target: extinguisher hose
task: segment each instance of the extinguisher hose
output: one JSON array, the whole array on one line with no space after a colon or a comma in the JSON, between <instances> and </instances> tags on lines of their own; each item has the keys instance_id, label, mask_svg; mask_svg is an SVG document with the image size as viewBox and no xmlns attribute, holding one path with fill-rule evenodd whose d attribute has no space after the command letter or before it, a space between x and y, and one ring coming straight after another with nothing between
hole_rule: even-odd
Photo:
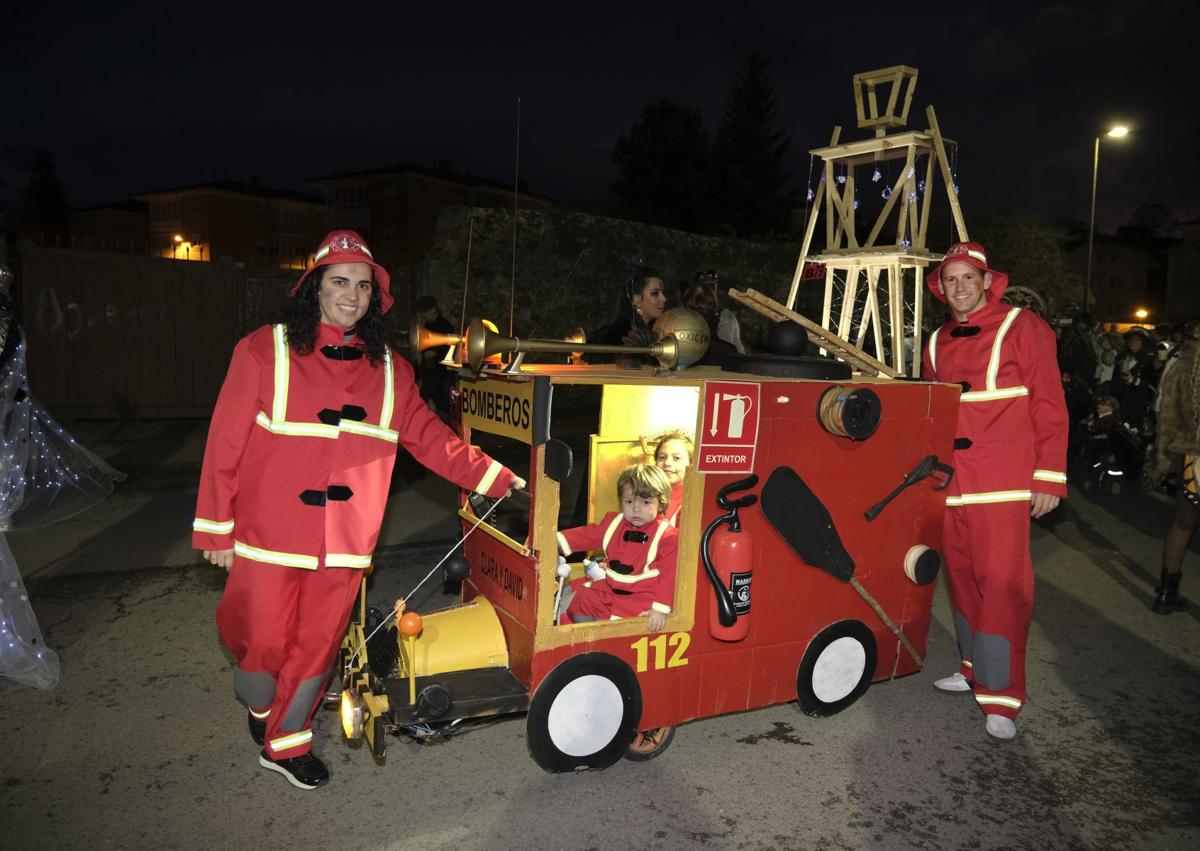
<instances>
[{"instance_id":1,"label":"extinguisher hose","mask_svg":"<svg viewBox=\"0 0 1200 851\"><path fill-rule=\"evenodd\" d=\"M715 519L706 529L702 537L701 550L702 562L707 576L713 587L717 609L719 623L724 627L731 627L736 623L737 613L730 592L718 575L712 562L709 549L711 536L723 523L732 525L736 522L737 512L735 508Z\"/></svg>"}]
</instances>

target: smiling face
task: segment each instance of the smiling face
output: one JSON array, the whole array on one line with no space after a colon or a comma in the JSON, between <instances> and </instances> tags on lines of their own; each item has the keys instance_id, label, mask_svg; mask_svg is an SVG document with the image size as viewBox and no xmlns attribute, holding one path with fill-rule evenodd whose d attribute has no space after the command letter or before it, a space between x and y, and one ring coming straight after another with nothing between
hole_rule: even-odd
<instances>
[{"instance_id":1,"label":"smiling face","mask_svg":"<svg viewBox=\"0 0 1200 851\"><path fill-rule=\"evenodd\" d=\"M652 521L657 517L660 506L658 498L653 495L645 497L636 494L632 486L626 484L621 490L621 508L624 519L635 527L641 527Z\"/></svg>"},{"instance_id":2,"label":"smiling face","mask_svg":"<svg viewBox=\"0 0 1200 851\"><path fill-rule=\"evenodd\" d=\"M969 315L985 305L986 299L986 292L991 286L992 278L990 273L984 272L972 264L961 261L953 261L942 266L940 277L939 290L944 296L947 303L959 321L965 321Z\"/></svg>"},{"instance_id":3,"label":"smiling face","mask_svg":"<svg viewBox=\"0 0 1200 851\"><path fill-rule=\"evenodd\" d=\"M687 446L681 439L672 438L662 442L656 451L655 464L666 476L669 482L673 487L683 481L687 469L690 463L690 457Z\"/></svg>"},{"instance_id":4,"label":"smiling face","mask_svg":"<svg viewBox=\"0 0 1200 851\"><path fill-rule=\"evenodd\" d=\"M651 277L644 281L641 291L633 295L633 305L640 313L647 324L651 324L659 318L665 310L667 301L662 280L656 277Z\"/></svg>"},{"instance_id":5,"label":"smiling face","mask_svg":"<svg viewBox=\"0 0 1200 851\"><path fill-rule=\"evenodd\" d=\"M365 263L332 264L326 270L321 282L318 297L322 321L348 330L352 329L365 314L369 306L373 288L373 276L371 267Z\"/></svg>"}]
</instances>

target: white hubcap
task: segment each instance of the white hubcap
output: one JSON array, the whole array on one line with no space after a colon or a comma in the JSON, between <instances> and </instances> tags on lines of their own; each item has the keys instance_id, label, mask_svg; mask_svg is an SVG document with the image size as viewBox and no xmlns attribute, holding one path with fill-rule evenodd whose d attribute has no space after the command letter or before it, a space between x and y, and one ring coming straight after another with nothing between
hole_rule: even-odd
<instances>
[{"instance_id":1,"label":"white hubcap","mask_svg":"<svg viewBox=\"0 0 1200 851\"><path fill-rule=\"evenodd\" d=\"M861 680L866 666L866 653L862 644L854 638L844 636L835 640L822 650L815 664L812 675L812 689L816 697L824 703L834 703L844 698L851 693Z\"/></svg>"},{"instance_id":2,"label":"white hubcap","mask_svg":"<svg viewBox=\"0 0 1200 851\"><path fill-rule=\"evenodd\" d=\"M586 675L576 679L563 688L554 699L548 715L548 732L553 743L560 752L575 757L589 756L601 750L611 742L619 730L624 710L623 702L619 689L610 679L597 675Z\"/></svg>"}]
</instances>

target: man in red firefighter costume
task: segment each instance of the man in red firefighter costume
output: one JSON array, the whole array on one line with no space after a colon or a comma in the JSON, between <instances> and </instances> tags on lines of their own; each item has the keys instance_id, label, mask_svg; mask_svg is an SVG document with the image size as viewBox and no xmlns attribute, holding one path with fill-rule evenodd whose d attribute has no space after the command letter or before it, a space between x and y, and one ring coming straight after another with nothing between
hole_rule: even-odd
<instances>
[{"instance_id":1,"label":"man in red firefighter costume","mask_svg":"<svg viewBox=\"0 0 1200 851\"><path fill-rule=\"evenodd\" d=\"M924 356L924 377L962 386L953 466L956 472L948 491L944 531L944 551L961 663L959 672L934 682L936 688L950 692L971 692L985 714L987 732L997 739L1010 739L1016 734L1015 719L1026 700L1025 649L1033 602L1033 575L1028 543L1030 519L1051 512L1067 493L1065 466L1068 422L1052 329L1034 313L1001 303L1009 276L989 268L983 246L969 241L951 246L944 259L926 278L929 289L950 307L952 317L931 335Z\"/></svg>"},{"instance_id":2,"label":"man in red firefighter costume","mask_svg":"<svg viewBox=\"0 0 1200 851\"><path fill-rule=\"evenodd\" d=\"M598 572L571 584L574 595L560 622L565 623L626 618L647 615L649 631L661 631L672 608L674 594L678 532L663 513L667 509L671 487L666 475L655 466L635 464L624 469L618 479L617 488L622 511L608 513L600 522L561 531L557 536L562 556L582 550L602 549L606 563L602 575Z\"/></svg>"},{"instance_id":3,"label":"man in red firefighter costume","mask_svg":"<svg viewBox=\"0 0 1200 851\"><path fill-rule=\"evenodd\" d=\"M523 480L453 434L422 402L410 365L387 347L384 315L393 305L388 276L357 232L341 230L327 236L316 252L314 264L295 285L282 323L260 328L238 342L212 417L201 475L192 543L208 560L230 572L216 616L220 636L236 657L235 692L248 705L251 736L263 747L259 764L284 775L293 786L312 790L329 779L325 766L312 752L312 715L323 693L365 569L369 568L378 537L398 443L428 468L463 487L495 497L525 485Z\"/></svg>"}]
</instances>

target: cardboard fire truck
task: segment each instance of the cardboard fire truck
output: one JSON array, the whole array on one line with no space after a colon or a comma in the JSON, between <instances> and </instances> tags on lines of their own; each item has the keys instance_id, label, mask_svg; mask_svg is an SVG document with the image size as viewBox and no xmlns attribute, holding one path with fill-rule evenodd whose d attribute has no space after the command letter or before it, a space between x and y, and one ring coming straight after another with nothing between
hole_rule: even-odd
<instances>
[{"instance_id":1,"label":"cardboard fire truck","mask_svg":"<svg viewBox=\"0 0 1200 851\"><path fill-rule=\"evenodd\" d=\"M368 610L365 591L341 651L343 729L382 759L389 732L399 729L434 731L476 719L524 713L529 754L547 772L605 768L620 759L656 757L683 722L793 701L809 716L833 716L862 697L871 683L916 673L923 664L940 539L960 388L927 382L867 377L830 358L810 358L788 368L763 368L751 357L744 371L519 362L461 369L454 402L459 433L528 480L528 490L498 503L463 493L459 505L468 575L462 582L462 604L447 610L393 618L390 603ZM654 463L644 454L647 440L676 428L696 437L679 517L676 601L662 631L650 633L646 617L575 624L557 624L555 607L559 589L557 532L618 510L616 476L630 463ZM652 751L630 749L636 735L664 729ZM572 564L571 579L582 576L583 564Z\"/></svg>"}]
</instances>

